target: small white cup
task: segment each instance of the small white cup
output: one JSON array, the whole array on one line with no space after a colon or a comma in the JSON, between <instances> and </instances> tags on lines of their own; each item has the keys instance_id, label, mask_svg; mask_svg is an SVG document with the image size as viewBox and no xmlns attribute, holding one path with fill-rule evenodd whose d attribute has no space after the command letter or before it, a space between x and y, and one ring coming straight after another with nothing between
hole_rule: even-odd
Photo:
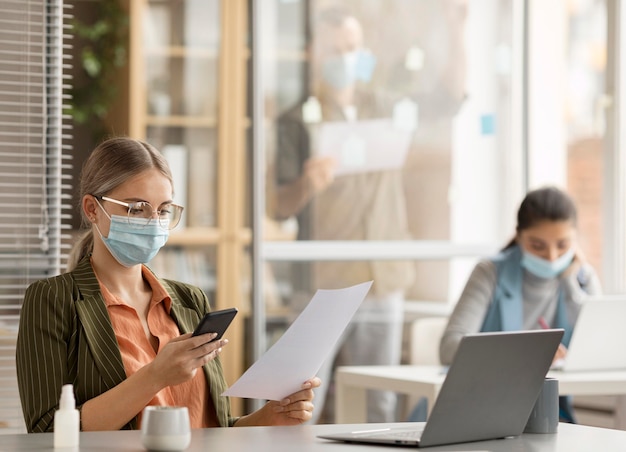
<instances>
[{"instance_id":1,"label":"small white cup","mask_svg":"<svg viewBox=\"0 0 626 452\"><path fill-rule=\"evenodd\" d=\"M184 450L189 446L191 439L190 424L188 411L187 407L157 406L147 406L143 411L141 423L141 437L142 445L150 451L180 451Z\"/></svg>"}]
</instances>

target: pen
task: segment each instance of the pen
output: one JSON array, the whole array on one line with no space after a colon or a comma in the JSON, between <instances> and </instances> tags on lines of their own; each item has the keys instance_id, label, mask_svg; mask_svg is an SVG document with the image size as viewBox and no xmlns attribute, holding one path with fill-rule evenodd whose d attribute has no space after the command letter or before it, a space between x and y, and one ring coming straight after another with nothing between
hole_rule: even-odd
<instances>
[{"instance_id":1,"label":"pen","mask_svg":"<svg viewBox=\"0 0 626 452\"><path fill-rule=\"evenodd\" d=\"M543 317L539 317L538 320L539 325L544 329L550 329L550 327Z\"/></svg>"}]
</instances>

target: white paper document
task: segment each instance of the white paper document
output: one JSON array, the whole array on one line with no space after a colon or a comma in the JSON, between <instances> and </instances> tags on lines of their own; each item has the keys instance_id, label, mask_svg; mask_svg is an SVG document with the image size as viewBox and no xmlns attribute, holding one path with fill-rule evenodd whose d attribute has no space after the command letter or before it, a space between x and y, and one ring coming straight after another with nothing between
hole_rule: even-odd
<instances>
[{"instance_id":1,"label":"white paper document","mask_svg":"<svg viewBox=\"0 0 626 452\"><path fill-rule=\"evenodd\" d=\"M414 132L410 127L401 127L394 125L394 121L390 119L371 119L352 122L346 121L328 122L320 124L319 133L318 156L332 156L337 162L335 176L350 174L400 169L404 165Z\"/></svg>"},{"instance_id":2,"label":"white paper document","mask_svg":"<svg viewBox=\"0 0 626 452\"><path fill-rule=\"evenodd\" d=\"M370 289L372 280L345 289L329 290L318 290L306 307L278 341L229 388L221 395L237 397L276 400L280 400L293 393L299 391L305 381L316 375ZM322 384L329 384L325 380Z\"/></svg>"}]
</instances>

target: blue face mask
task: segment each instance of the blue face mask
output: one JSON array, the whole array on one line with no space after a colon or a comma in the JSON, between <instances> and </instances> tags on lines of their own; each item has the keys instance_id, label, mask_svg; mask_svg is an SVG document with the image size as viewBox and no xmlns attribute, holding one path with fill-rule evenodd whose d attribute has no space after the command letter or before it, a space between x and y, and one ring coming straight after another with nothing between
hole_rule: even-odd
<instances>
[{"instance_id":1,"label":"blue face mask","mask_svg":"<svg viewBox=\"0 0 626 452\"><path fill-rule=\"evenodd\" d=\"M324 62L323 67L323 77L330 85L337 89L343 89L357 81L366 82L370 82L376 63L376 58L369 50L357 50L342 55L333 57Z\"/></svg>"},{"instance_id":2,"label":"blue face mask","mask_svg":"<svg viewBox=\"0 0 626 452\"><path fill-rule=\"evenodd\" d=\"M570 248L568 251L554 261L550 261L536 256L530 253L523 251L521 262L521 266L536 276L542 278L548 279L556 277L568 268L574 257L574 249Z\"/></svg>"},{"instance_id":3,"label":"blue face mask","mask_svg":"<svg viewBox=\"0 0 626 452\"><path fill-rule=\"evenodd\" d=\"M107 215L111 221L108 237L104 237L97 226L96 227L103 242L114 258L122 265L126 267L130 267L139 264L146 263L156 256L161 247L165 244L169 236L169 230L164 229L159 225L159 221L155 219L151 219L146 225L146 219L133 219L125 216L111 215Z\"/></svg>"}]
</instances>

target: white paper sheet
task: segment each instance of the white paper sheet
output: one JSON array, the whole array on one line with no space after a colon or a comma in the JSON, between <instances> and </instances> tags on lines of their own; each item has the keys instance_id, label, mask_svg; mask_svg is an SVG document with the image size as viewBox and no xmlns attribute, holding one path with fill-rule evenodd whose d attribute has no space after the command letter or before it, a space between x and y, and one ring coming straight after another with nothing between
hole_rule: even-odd
<instances>
[{"instance_id":1,"label":"white paper sheet","mask_svg":"<svg viewBox=\"0 0 626 452\"><path fill-rule=\"evenodd\" d=\"M319 138L317 155L333 157L337 163L335 170L335 176L360 173L399 169L404 165L415 130L405 124L412 119L406 117L406 113L399 119L377 119L361 120L353 122L347 121L341 121L321 123L319 127ZM399 121L403 127L395 126Z\"/></svg>"},{"instance_id":2,"label":"white paper sheet","mask_svg":"<svg viewBox=\"0 0 626 452\"><path fill-rule=\"evenodd\" d=\"M278 341L229 388L222 395L237 397L273 400L280 400L299 390L305 381L316 375L370 289L372 280L345 289L329 290L318 290L306 307Z\"/></svg>"}]
</instances>

